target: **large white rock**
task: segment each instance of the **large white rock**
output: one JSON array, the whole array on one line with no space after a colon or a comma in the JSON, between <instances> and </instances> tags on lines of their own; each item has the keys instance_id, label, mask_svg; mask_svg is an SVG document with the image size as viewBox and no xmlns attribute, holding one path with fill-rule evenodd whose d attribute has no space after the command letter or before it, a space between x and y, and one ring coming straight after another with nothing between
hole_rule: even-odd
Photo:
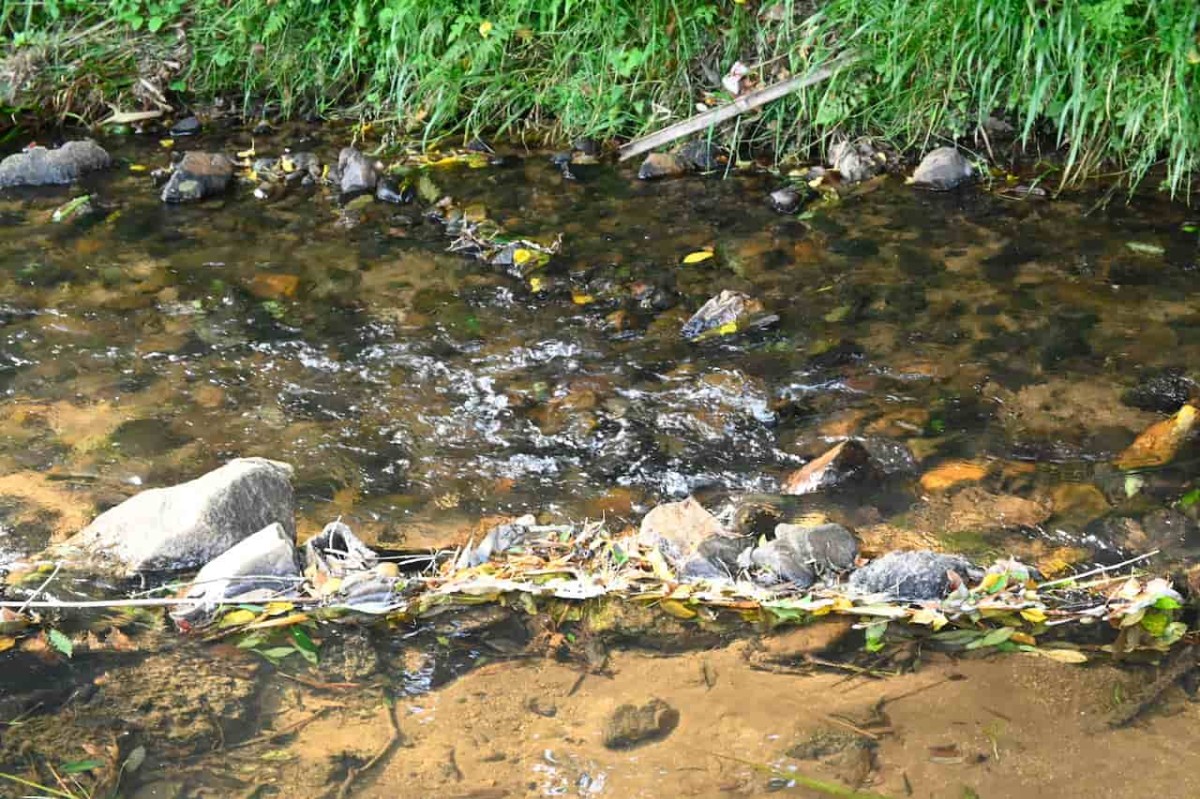
<instances>
[{"instance_id":1,"label":"large white rock","mask_svg":"<svg viewBox=\"0 0 1200 799\"><path fill-rule=\"evenodd\" d=\"M176 486L146 490L100 515L86 528L65 543L64 547L130 572L192 568L206 563L272 523L278 523L294 538L292 468L287 464L262 458L236 459L202 477Z\"/></svg>"},{"instance_id":2,"label":"large white rock","mask_svg":"<svg viewBox=\"0 0 1200 799\"><path fill-rule=\"evenodd\" d=\"M280 523L275 522L243 540L208 563L198 572L185 596L189 599L201 600L202 604L184 604L171 614L176 618L193 619L202 616L221 603L237 601L239 597L248 599L248 595L260 598L295 589L302 580L294 537Z\"/></svg>"}]
</instances>

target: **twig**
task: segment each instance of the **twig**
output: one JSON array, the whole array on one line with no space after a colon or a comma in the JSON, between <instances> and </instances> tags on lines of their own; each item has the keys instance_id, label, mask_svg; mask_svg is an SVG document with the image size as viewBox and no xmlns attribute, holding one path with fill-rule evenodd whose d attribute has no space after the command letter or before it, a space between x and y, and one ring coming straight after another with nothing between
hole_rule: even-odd
<instances>
[{"instance_id":1,"label":"twig","mask_svg":"<svg viewBox=\"0 0 1200 799\"><path fill-rule=\"evenodd\" d=\"M870 731L856 725L838 716L831 714L827 714L827 720L846 728L860 735L876 741L880 739L881 734ZM891 729L887 729L883 733L890 733Z\"/></svg>"},{"instance_id":2,"label":"twig","mask_svg":"<svg viewBox=\"0 0 1200 799\"><path fill-rule=\"evenodd\" d=\"M144 598L140 599L120 599L69 601L51 600L18 602L14 601L0 601L0 608L37 609L117 609L127 607L166 607L178 605L203 605L211 602L202 598ZM316 597L281 597L279 601L285 601L300 605L314 605L322 603L323 599ZM218 602L218 606L235 606L246 602Z\"/></svg>"},{"instance_id":3,"label":"twig","mask_svg":"<svg viewBox=\"0 0 1200 799\"><path fill-rule=\"evenodd\" d=\"M25 601L17 610L17 615L22 615L34 601L37 596L50 584L60 571L62 565L60 561L55 567L53 571L50 575Z\"/></svg>"},{"instance_id":4,"label":"twig","mask_svg":"<svg viewBox=\"0 0 1200 799\"><path fill-rule=\"evenodd\" d=\"M848 50L806 75L794 77L768 87L745 94L731 102L692 117L630 142L620 148L619 157L622 161L723 122L799 90L826 80L862 57Z\"/></svg>"},{"instance_id":5,"label":"twig","mask_svg":"<svg viewBox=\"0 0 1200 799\"><path fill-rule=\"evenodd\" d=\"M1053 586L1075 581L1082 578L1111 571L1125 567L1141 561L1150 559L1160 554L1160 550L1156 550L1127 560L1110 566L1099 567L1085 572L1056 580L1042 583L1037 586L1038 590Z\"/></svg>"},{"instance_id":6,"label":"twig","mask_svg":"<svg viewBox=\"0 0 1200 799\"><path fill-rule=\"evenodd\" d=\"M226 751L249 747L261 743L268 743L297 731L310 724L328 712L332 708L326 707L318 710L306 717L282 729L269 733L226 747Z\"/></svg>"},{"instance_id":7,"label":"twig","mask_svg":"<svg viewBox=\"0 0 1200 799\"><path fill-rule=\"evenodd\" d=\"M402 740L402 736L396 716L395 705L391 698L385 696L385 705L386 713L392 732L389 739L371 759L360 768L351 768L335 795L335 799L345 799L349 796L355 780L364 773L372 769L387 757Z\"/></svg>"},{"instance_id":8,"label":"twig","mask_svg":"<svg viewBox=\"0 0 1200 799\"><path fill-rule=\"evenodd\" d=\"M1140 698L1130 702L1127 707L1118 709L1109 719L1109 727L1118 728L1127 726L1136 720L1161 698L1162 694L1184 675L1197 667L1200 650L1197 646L1189 645L1173 654L1160 676L1149 685Z\"/></svg>"}]
</instances>

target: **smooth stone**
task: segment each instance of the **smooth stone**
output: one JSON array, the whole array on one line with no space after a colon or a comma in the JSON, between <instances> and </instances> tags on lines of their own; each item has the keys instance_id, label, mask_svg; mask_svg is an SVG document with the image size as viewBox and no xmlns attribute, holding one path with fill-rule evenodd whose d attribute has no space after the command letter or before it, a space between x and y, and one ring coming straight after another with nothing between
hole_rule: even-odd
<instances>
[{"instance_id":1,"label":"smooth stone","mask_svg":"<svg viewBox=\"0 0 1200 799\"><path fill-rule=\"evenodd\" d=\"M974 168L970 161L956 149L951 147L941 147L930 152L922 160L914 172L911 180L913 184L937 190L950 190L972 179L975 175Z\"/></svg>"},{"instance_id":2,"label":"smooth stone","mask_svg":"<svg viewBox=\"0 0 1200 799\"><path fill-rule=\"evenodd\" d=\"M379 178L377 164L354 147L346 147L339 152L338 163L339 185L342 195L348 195L374 191Z\"/></svg>"},{"instance_id":3,"label":"smooth stone","mask_svg":"<svg viewBox=\"0 0 1200 799\"><path fill-rule=\"evenodd\" d=\"M624 704L616 708L606 721L603 732L603 743L606 748L614 750L623 750L666 738L678 725L680 718L679 712L664 701L656 698L651 700L640 706L632 704Z\"/></svg>"},{"instance_id":4,"label":"smooth stone","mask_svg":"<svg viewBox=\"0 0 1200 799\"><path fill-rule=\"evenodd\" d=\"M145 490L99 516L87 527L62 546L119 567L130 573L153 570L174 570L201 566L276 521L290 534L294 536L292 468L287 464L262 458L237 459L194 480L176 486Z\"/></svg>"},{"instance_id":5,"label":"smooth stone","mask_svg":"<svg viewBox=\"0 0 1200 799\"><path fill-rule=\"evenodd\" d=\"M888 553L852 573L849 582L852 587L864 593L883 593L900 600L922 601L944 598L950 591L949 571L954 571L965 580L982 573L961 556L944 554L925 550Z\"/></svg>"},{"instance_id":6,"label":"smooth stone","mask_svg":"<svg viewBox=\"0 0 1200 799\"><path fill-rule=\"evenodd\" d=\"M650 180L680 176L688 172L688 165L679 157L673 154L665 153L651 153L645 159L638 171L638 178L642 180Z\"/></svg>"},{"instance_id":7,"label":"smooth stone","mask_svg":"<svg viewBox=\"0 0 1200 799\"><path fill-rule=\"evenodd\" d=\"M190 152L185 154L172 173L161 193L162 202L177 203L193 202L224 193L229 187L233 177L234 165L229 157L221 153Z\"/></svg>"},{"instance_id":8,"label":"smooth stone","mask_svg":"<svg viewBox=\"0 0 1200 799\"><path fill-rule=\"evenodd\" d=\"M830 165L840 174L843 180L848 183L860 182L873 177L881 171L882 165L876 155L876 151L867 141L841 141L834 144L829 151Z\"/></svg>"},{"instance_id":9,"label":"smooth stone","mask_svg":"<svg viewBox=\"0 0 1200 799\"><path fill-rule=\"evenodd\" d=\"M275 522L241 541L202 567L193 580L193 584L185 594L186 598L203 600L203 604L181 605L171 612L175 619L194 619L207 614L220 603L261 590L282 592L295 587L301 577L294 537L280 523Z\"/></svg>"},{"instance_id":10,"label":"smooth stone","mask_svg":"<svg viewBox=\"0 0 1200 799\"><path fill-rule=\"evenodd\" d=\"M88 172L105 168L111 165L111 156L94 141L87 139L66 143L55 149L32 147L7 157L0 164L0 188L23 186L58 185L69 184Z\"/></svg>"},{"instance_id":11,"label":"smooth stone","mask_svg":"<svg viewBox=\"0 0 1200 799\"><path fill-rule=\"evenodd\" d=\"M673 562L682 563L697 552L706 539L727 535L720 522L694 498L689 497L682 501L660 504L643 517L638 534L639 541L649 546L658 546Z\"/></svg>"},{"instance_id":12,"label":"smooth stone","mask_svg":"<svg viewBox=\"0 0 1200 799\"><path fill-rule=\"evenodd\" d=\"M170 128L169 133L170 137L184 137L198 134L202 130L202 125L199 119L194 116L190 116L179 120Z\"/></svg>"}]
</instances>

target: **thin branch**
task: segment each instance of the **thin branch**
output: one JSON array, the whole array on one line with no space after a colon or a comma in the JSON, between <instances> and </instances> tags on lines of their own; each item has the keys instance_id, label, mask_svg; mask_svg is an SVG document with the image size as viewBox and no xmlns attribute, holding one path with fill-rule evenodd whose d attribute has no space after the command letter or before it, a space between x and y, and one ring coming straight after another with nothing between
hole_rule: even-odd
<instances>
[{"instance_id":1,"label":"thin branch","mask_svg":"<svg viewBox=\"0 0 1200 799\"><path fill-rule=\"evenodd\" d=\"M1110 566L1099 567L1088 571L1051 581L1042 583L1037 586L1039 590L1049 587L1076 581L1083 578L1116 570L1154 557L1160 554L1160 550L1156 550L1127 560Z\"/></svg>"},{"instance_id":2,"label":"thin branch","mask_svg":"<svg viewBox=\"0 0 1200 799\"><path fill-rule=\"evenodd\" d=\"M619 157L622 161L718 124L804 88L829 79L847 66L861 59L858 54L848 51L832 59L807 75L794 77L776 84L745 94L731 102L692 117L630 142L621 147Z\"/></svg>"}]
</instances>

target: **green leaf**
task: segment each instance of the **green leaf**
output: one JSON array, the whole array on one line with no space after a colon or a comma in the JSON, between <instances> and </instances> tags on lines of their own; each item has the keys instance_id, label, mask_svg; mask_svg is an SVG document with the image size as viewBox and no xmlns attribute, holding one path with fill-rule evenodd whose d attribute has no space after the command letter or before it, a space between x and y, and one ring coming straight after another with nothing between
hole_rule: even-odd
<instances>
[{"instance_id":1,"label":"green leaf","mask_svg":"<svg viewBox=\"0 0 1200 799\"><path fill-rule=\"evenodd\" d=\"M73 645L70 639L58 629L52 629L48 631L48 639L51 646L56 650L70 659L73 655Z\"/></svg>"},{"instance_id":2,"label":"green leaf","mask_svg":"<svg viewBox=\"0 0 1200 799\"><path fill-rule=\"evenodd\" d=\"M148 20L147 29L151 32L156 32L161 29L165 21L163 17L159 16L153 16Z\"/></svg>"},{"instance_id":3,"label":"green leaf","mask_svg":"<svg viewBox=\"0 0 1200 799\"><path fill-rule=\"evenodd\" d=\"M1148 632L1155 637L1160 637L1165 633L1169 622L1169 616L1165 612L1158 610L1151 610L1146 612L1140 622L1142 627Z\"/></svg>"},{"instance_id":4,"label":"green leaf","mask_svg":"<svg viewBox=\"0 0 1200 799\"><path fill-rule=\"evenodd\" d=\"M968 650L988 647L997 646L1008 641L1015 631L1015 628L1009 627L1001 627L987 633L977 640L973 641L965 646Z\"/></svg>"},{"instance_id":5,"label":"green leaf","mask_svg":"<svg viewBox=\"0 0 1200 799\"><path fill-rule=\"evenodd\" d=\"M932 637L935 641L950 645L966 645L982 638L984 633L976 630L964 629L953 630L935 633Z\"/></svg>"},{"instance_id":6,"label":"green leaf","mask_svg":"<svg viewBox=\"0 0 1200 799\"><path fill-rule=\"evenodd\" d=\"M888 625L887 621L871 623L866 627L865 636L866 640L865 645L866 650L873 653L881 651L884 646L884 639Z\"/></svg>"},{"instance_id":7,"label":"green leaf","mask_svg":"<svg viewBox=\"0 0 1200 799\"><path fill-rule=\"evenodd\" d=\"M58 768L60 773L69 774L78 774L94 770L102 767L106 765L105 761L93 759L86 759L88 760L73 761L60 764Z\"/></svg>"},{"instance_id":8,"label":"green leaf","mask_svg":"<svg viewBox=\"0 0 1200 799\"><path fill-rule=\"evenodd\" d=\"M318 651L318 647L305 630L299 627L292 627L290 633L298 649L315 655Z\"/></svg>"},{"instance_id":9,"label":"green leaf","mask_svg":"<svg viewBox=\"0 0 1200 799\"><path fill-rule=\"evenodd\" d=\"M1200 501L1200 488L1195 488L1181 496L1178 502L1179 506L1183 508L1191 507Z\"/></svg>"},{"instance_id":10,"label":"green leaf","mask_svg":"<svg viewBox=\"0 0 1200 799\"><path fill-rule=\"evenodd\" d=\"M1160 610L1173 610L1180 609L1183 605L1173 597L1165 595L1157 599L1153 607Z\"/></svg>"}]
</instances>

